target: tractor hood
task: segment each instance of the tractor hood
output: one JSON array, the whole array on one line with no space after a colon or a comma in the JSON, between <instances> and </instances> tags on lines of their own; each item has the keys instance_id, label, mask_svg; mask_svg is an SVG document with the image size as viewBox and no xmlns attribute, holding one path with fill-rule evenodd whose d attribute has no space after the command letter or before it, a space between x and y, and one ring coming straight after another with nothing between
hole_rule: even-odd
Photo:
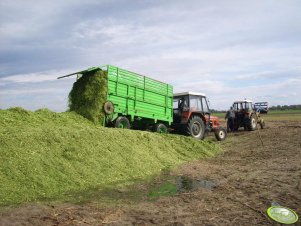
<instances>
[{"instance_id":1,"label":"tractor hood","mask_svg":"<svg viewBox=\"0 0 301 226\"><path fill-rule=\"evenodd\" d=\"M218 120L218 117L216 116L211 116L210 114L210 121L217 120ZM209 117L208 115L205 115L206 121L208 121Z\"/></svg>"},{"instance_id":2,"label":"tractor hood","mask_svg":"<svg viewBox=\"0 0 301 226\"><path fill-rule=\"evenodd\" d=\"M210 120L218 120L218 117L216 116L210 116Z\"/></svg>"}]
</instances>

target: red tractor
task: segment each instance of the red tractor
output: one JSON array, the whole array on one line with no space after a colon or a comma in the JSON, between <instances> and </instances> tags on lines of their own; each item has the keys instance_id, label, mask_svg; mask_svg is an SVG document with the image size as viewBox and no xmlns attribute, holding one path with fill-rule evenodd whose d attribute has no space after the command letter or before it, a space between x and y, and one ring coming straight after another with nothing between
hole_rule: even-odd
<instances>
[{"instance_id":1,"label":"red tractor","mask_svg":"<svg viewBox=\"0 0 301 226\"><path fill-rule=\"evenodd\" d=\"M186 92L174 94L173 107L173 129L177 132L184 134L186 134L198 139L204 139L206 133L210 132L214 132L217 140L221 141L225 139L227 135L226 129L220 126L218 117L211 116L206 96L203 93Z\"/></svg>"}]
</instances>

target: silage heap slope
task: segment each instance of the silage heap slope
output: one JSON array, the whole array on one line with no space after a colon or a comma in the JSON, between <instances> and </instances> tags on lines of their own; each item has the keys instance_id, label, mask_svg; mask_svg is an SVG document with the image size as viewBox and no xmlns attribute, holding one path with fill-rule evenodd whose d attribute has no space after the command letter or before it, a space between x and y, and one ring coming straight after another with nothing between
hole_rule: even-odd
<instances>
[{"instance_id":1,"label":"silage heap slope","mask_svg":"<svg viewBox=\"0 0 301 226\"><path fill-rule=\"evenodd\" d=\"M176 165L182 162L208 156L212 156L220 150L216 144L204 141L199 141L186 137L174 135L165 135L139 131L105 128L97 125L77 114L72 112L60 113L55 113L48 110L40 110L33 112L18 108L7 110L0 110L0 206L34 201L46 199L54 199L64 200L64 193L73 194L89 189L98 189L107 188L114 185L123 186L131 184L136 179L142 179L158 173L164 168Z\"/></svg>"}]
</instances>

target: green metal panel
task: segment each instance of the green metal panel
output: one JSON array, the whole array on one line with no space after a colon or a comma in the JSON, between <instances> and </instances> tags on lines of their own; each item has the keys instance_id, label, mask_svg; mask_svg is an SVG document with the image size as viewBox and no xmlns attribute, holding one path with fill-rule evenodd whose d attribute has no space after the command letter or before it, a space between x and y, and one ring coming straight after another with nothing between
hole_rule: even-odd
<instances>
[{"instance_id":1,"label":"green metal panel","mask_svg":"<svg viewBox=\"0 0 301 226\"><path fill-rule=\"evenodd\" d=\"M114 104L115 108L115 113L131 116L131 118L138 117L162 121L171 124L173 117L173 111L172 107L173 101L173 87L170 85L129 71L107 64L106 69L108 73L108 100ZM104 67L100 67L104 70Z\"/></svg>"},{"instance_id":2,"label":"green metal panel","mask_svg":"<svg viewBox=\"0 0 301 226\"><path fill-rule=\"evenodd\" d=\"M105 66L94 67L67 75L58 78L68 77L74 75L81 75L87 72L101 69L102 70L107 71L108 77L108 93L107 100L112 102L114 105L114 114L108 117L112 119L116 118L120 114L128 116L133 120L135 117L139 117L143 119L147 119L154 122L159 121L168 123L170 125L173 120L173 86L150 78L148 77L113 66L109 65L103 65Z\"/></svg>"}]
</instances>

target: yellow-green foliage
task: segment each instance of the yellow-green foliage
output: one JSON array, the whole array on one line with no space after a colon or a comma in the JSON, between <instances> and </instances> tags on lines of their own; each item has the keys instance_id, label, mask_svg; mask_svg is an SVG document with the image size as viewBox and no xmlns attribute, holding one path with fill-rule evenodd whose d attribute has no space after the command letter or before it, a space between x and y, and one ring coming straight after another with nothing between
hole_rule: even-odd
<instances>
[{"instance_id":1,"label":"yellow-green foliage","mask_svg":"<svg viewBox=\"0 0 301 226\"><path fill-rule=\"evenodd\" d=\"M70 111L74 111L88 119L96 123L101 122L104 116L103 106L106 101L107 95L107 72L100 70L95 70L97 71L88 72L82 75L73 85L73 87L69 94L69 105Z\"/></svg>"},{"instance_id":2,"label":"yellow-green foliage","mask_svg":"<svg viewBox=\"0 0 301 226\"><path fill-rule=\"evenodd\" d=\"M15 108L7 110L0 110L0 206L15 204L46 199L59 200L68 200L67 194L75 197L80 193L87 193L91 190L105 189L116 185L121 186L130 185L135 179L142 179L160 173L161 170L189 160L215 155L220 149L215 143L200 141L187 137L175 135L166 135L141 131L107 128L97 125L73 112L55 113L45 109L39 110L35 112L27 111L21 108Z\"/></svg>"}]
</instances>

